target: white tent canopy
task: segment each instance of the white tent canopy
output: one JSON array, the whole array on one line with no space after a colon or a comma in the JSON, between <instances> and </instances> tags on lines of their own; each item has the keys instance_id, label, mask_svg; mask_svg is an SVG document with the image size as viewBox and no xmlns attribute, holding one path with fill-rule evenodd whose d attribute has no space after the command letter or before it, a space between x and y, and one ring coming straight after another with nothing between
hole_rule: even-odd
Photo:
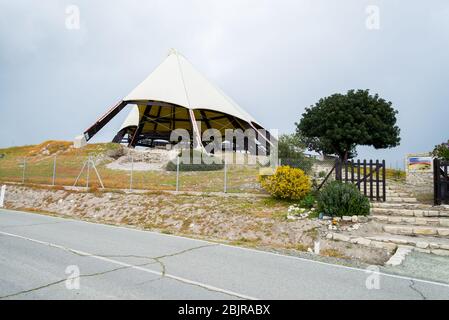
<instances>
[{"instance_id":1,"label":"white tent canopy","mask_svg":"<svg viewBox=\"0 0 449 320\"><path fill-rule=\"evenodd\" d=\"M254 129L260 133L262 126L250 115L203 76L188 62L186 58L172 48L165 60L141 83L110 110L83 134L87 141L127 105L134 105L128 116L113 141L120 142L126 134L130 146L135 146L141 140L164 138L173 130L180 128L196 132L197 137L201 137L201 130L209 128L217 128L222 131L227 128ZM269 133L261 133L260 137L271 144L268 140ZM200 130L197 125L197 120L202 125ZM197 141L200 145L202 141Z\"/></svg>"},{"instance_id":2,"label":"white tent canopy","mask_svg":"<svg viewBox=\"0 0 449 320\"><path fill-rule=\"evenodd\" d=\"M179 53L175 50L171 49L166 59L140 84L122 100L127 101L151 100L168 102L191 109L208 109L232 115L248 122L257 123L254 118L245 111L219 89L212 84L203 76Z\"/></svg>"}]
</instances>

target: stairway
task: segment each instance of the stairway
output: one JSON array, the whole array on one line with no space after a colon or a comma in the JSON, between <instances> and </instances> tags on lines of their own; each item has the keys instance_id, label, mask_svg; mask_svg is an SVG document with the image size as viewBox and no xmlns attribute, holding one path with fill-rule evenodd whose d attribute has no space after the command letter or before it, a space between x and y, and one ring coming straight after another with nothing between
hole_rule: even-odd
<instances>
[{"instance_id":1,"label":"stairway","mask_svg":"<svg viewBox=\"0 0 449 320\"><path fill-rule=\"evenodd\" d=\"M449 208L419 203L417 199L407 191L405 186L393 181L387 181L386 202L372 202L371 209L370 220L379 224L381 232L371 235L365 235L362 237L354 235L335 235L327 237L336 240L343 239L350 242L380 247L382 243L385 248L393 249L401 246L411 248L418 251L440 255L449 256Z\"/></svg>"},{"instance_id":2,"label":"stairway","mask_svg":"<svg viewBox=\"0 0 449 320\"><path fill-rule=\"evenodd\" d=\"M372 240L380 241L400 245L411 246L420 251L442 255L449 255L449 209L442 207L437 207L427 204L421 204L399 184L390 181L387 186L387 201L383 203L379 202L372 203L370 219L381 224L384 234L379 235L372 237L368 237Z\"/></svg>"}]
</instances>

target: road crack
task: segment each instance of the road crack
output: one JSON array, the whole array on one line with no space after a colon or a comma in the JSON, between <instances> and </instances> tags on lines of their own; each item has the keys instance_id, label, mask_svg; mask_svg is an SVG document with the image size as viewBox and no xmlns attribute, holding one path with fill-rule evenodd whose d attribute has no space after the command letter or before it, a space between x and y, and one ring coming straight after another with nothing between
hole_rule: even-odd
<instances>
[{"instance_id":1,"label":"road crack","mask_svg":"<svg viewBox=\"0 0 449 320\"><path fill-rule=\"evenodd\" d=\"M29 289L20 291L15 293L3 296L0 296L0 299L4 299L9 298L28 293L33 292L53 286L59 284L68 280L69 279L65 278L44 285ZM79 279L84 278L99 276L107 274L113 272L130 268L147 266L148 265L152 263L144 263L146 264L132 265L128 266L124 266L108 270L89 274L82 274L78 277ZM154 280L159 280L157 279L151 279Z\"/></svg>"},{"instance_id":2,"label":"road crack","mask_svg":"<svg viewBox=\"0 0 449 320\"><path fill-rule=\"evenodd\" d=\"M160 260L162 259L176 256L202 248L209 247L218 246L218 244L207 244L209 245L204 245L190 248L186 249L173 253L154 257L149 256L137 255L129 254L131 255L125 255L103 254L97 254L81 255L84 256L91 256L95 257L96 256L106 258L128 258L147 259L155 261L153 262L155 263L150 263L147 265L151 264L158 263L161 267L162 278L166 273L166 266L163 261ZM71 252L80 255L78 252L74 252L69 250Z\"/></svg>"},{"instance_id":3,"label":"road crack","mask_svg":"<svg viewBox=\"0 0 449 320\"><path fill-rule=\"evenodd\" d=\"M423 293L415 287L415 281L410 279L410 283L409 287L414 291L420 295L423 300L427 300L427 299Z\"/></svg>"},{"instance_id":4,"label":"road crack","mask_svg":"<svg viewBox=\"0 0 449 320\"><path fill-rule=\"evenodd\" d=\"M65 246L55 244L18 235L11 234L4 232L0 232L0 234L11 236L29 241L50 247L59 249L76 255L82 257L90 257L99 259L111 263L122 265L121 267L98 273L84 275L81 277L90 277L129 268L140 270L158 275L159 276L159 280L165 277L176 281L185 284L208 290L212 292L224 294L242 299L255 299L255 298L233 292L195 281L182 278L178 276L172 275L166 273L166 267L162 259L175 256L206 247L219 246L219 244L211 244L194 247L186 249L173 253L155 257L136 255L97 255L65 247ZM109 260L109 257L130 257L148 259L153 262L147 262L141 265L132 265L119 260ZM67 279L63 279L35 288L21 291L17 293L1 297L0 299L35 291L60 283ZM163 271L159 271L141 268L155 263L159 263Z\"/></svg>"}]
</instances>

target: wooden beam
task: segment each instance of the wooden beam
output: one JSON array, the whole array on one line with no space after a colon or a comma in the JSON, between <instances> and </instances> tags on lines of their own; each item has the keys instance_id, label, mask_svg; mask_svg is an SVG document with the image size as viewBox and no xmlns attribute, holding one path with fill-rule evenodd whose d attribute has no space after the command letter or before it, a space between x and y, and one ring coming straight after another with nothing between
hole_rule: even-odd
<instances>
[{"instance_id":1,"label":"wooden beam","mask_svg":"<svg viewBox=\"0 0 449 320\"><path fill-rule=\"evenodd\" d=\"M175 106L172 106L172 117L171 130L175 130L176 126L176 122L175 118L176 120L175 113Z\"/></svg>"},{"instance_id":2,"label":"wooden beam","mask_svg":"<svg viewBox=\"0 0 449 320\"><path fill-rule=\"evenodd\" d=\"M113 118L128 104L124 101L120 101L117 103L111 108L99 119L90 127L84 132L84 136L86 140L87 141L88 141L97 133Z\"/></svg>"},{"instance_id":3,"label":"wooden beam","mask_svg":"<svg viewBox=\"0 0 449 320\"><path fill-rule=\"evenodd\" d=\"M159 119L160 117L162 106L159 106L158 112L157 113L156 118L154 122L155 122L154 130L156 131L157 130L158 122L161 119Z\"/></svg>"},{"instance_id":4,"label":"wooden beam","mask_svg":"<svg viewBox=\"0 0 449 320\"><path fill-rule=\"evenodd\" d=\"M208 129L211 129L211 126L209 120L206 116L204 111L202 110L198 111L200 112L202 118L201 120L205 122Z\"/></svg>"},{"instance_id":5,"label":"wooden beam","mask_svg":"<svg viewBox=\"0 0 449 320\"><path fill-rule=\"evenodd\" d=\"M146 116L151 112L152 106L147 106L142 117L139 122L139 125L134 133L134 134L131 140L128 145L128 147L135 147L138 141L138 139L143 129L145 122Z\"/></svg>"}]
</instances>

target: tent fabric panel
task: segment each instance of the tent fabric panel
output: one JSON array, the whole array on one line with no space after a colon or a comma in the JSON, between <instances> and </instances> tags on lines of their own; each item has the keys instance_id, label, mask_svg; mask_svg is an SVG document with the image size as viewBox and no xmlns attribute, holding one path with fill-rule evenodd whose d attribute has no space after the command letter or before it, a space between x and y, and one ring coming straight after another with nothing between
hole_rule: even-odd
<instances>
[{"instance_id":1,"label":"tent fabric panel","mask_svg":"<svg viewBox=\"0 0 449 320\"><path fill-rule=\"evenodd\" d=\"M171 103L193 110L200 109L209 109L232 115L248 122L256 122L254 118L250 115L229 97L225 95L222 91L210 82L201 74L181 55L173 50L164 61L140 84L124 98L124 101L143 100L153 100Z\"/></svg>"},{"instance_id":2,"label":"tent fabric panel","mask_svg":"<svg viewBox=\"0 0 449 320\"><path fill-rule=\"evenodd\" d=\"M186 107L189 105L186 95L176 55L171 54L141 83L124 98L123 101L136 100L151 100L162 101L172 103Z\"/></svg>"}]
</instances>

